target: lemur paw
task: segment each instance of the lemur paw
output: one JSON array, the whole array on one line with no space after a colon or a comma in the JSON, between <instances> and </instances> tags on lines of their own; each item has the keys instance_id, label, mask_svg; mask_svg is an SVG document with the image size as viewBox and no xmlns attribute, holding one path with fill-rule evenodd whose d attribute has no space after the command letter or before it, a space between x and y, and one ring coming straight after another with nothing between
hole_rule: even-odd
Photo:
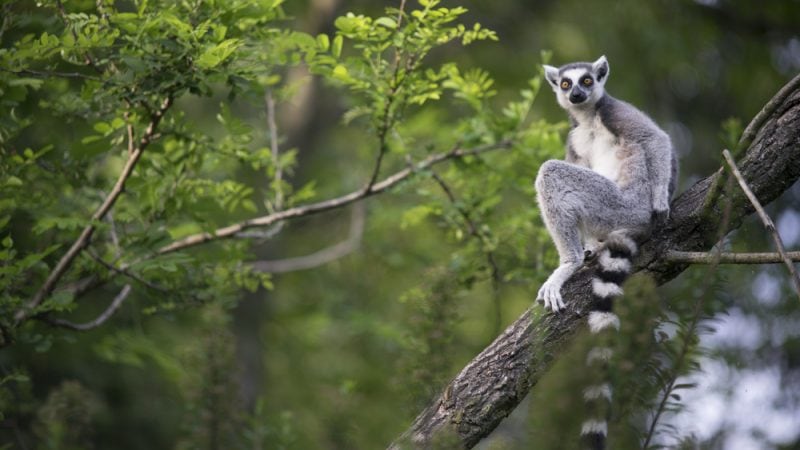
<instances>
[{"instance_id":1,"label":"lemur paw","mask_svg":"<svg viewBox=\"0 0 800 450\"><path fill-rule=\"evenodd\" d=\"M565 304L560 293L561 286L548 280L541 287L537 295L537 301L544 304L545 309L549 309L555 312L565 308Z\"/></svg>"}]
</instances>

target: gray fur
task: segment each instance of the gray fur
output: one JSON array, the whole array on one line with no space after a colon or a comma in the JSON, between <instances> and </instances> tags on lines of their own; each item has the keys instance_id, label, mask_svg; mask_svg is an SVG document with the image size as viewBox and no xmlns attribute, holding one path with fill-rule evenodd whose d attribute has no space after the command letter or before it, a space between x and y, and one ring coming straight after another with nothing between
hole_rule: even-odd
<instances>
[{"instance_id":1,"label":"gray fur","mask_svg":"<svg viewBox=\"0 0 800 450\"><path fill-rule=\"evenodd\" d=\"M572 128L567 139L566 161L550 160L541 165L536 181L537 199L546 226L559 253L560 265L542 286L536 298L548 308L557 311L565 307L560 291L563 284L583 263L585 249L591 251L592 247L605 240L613 233L637 239L649 233L653 218L666 219L669 209L669 200L675 189L677 170L675 153L669 138L648 116L628 103L618 100L605 93L604 86L610 72L607 60L604 56L593 63L572 63L560 67L544 66L546 78L555 92L558 102L570 116ZM566 80L567 90L560 85Z\"/></svg>"}]
</instances>

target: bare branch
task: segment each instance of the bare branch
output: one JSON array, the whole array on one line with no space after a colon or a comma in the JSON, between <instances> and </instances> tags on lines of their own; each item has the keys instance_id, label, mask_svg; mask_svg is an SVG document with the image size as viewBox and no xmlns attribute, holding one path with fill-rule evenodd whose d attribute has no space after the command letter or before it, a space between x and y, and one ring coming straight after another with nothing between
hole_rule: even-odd
<instances>
[{"instance_id":1,"label":"bare branch","mask_svg":"<svg viewBox=\"0 0 800 450\"><path fill-rule=\"evenodd\" d=\"M130 154L114 186L101 205L94 213L89 222L84 228L79 236L66 253L58 262L44 283L28 303L15 314L15 321L17 325L29 316L32 311L53 291L57 284L71 266L75 259L89 243L96 228L96 224L106 216L122 193L126 182L131 175L137 162L146 148L151 143L157 127L166 112L172 103L172 97L167 97L163 102L159 110L152 114L149 124L136 149Z\"/></svg>"},{"instance_id":2,"label":"bare branch","mask_svg":"<svg viewBox=\"0 0 800 450\"><path fill-rule=\"evenodd\" d=\"M768 232L770 233L774 241L777 250L787 267L794 284L795 290L800 298L800 277L795 269L791 258L788 256L782 241L771 218L767 214L758 200L751 190L735 163L729 151L725 148L723 155L729 165L734 176L737 180L741 188L753 206ZM799 75L796 79L800 79ZM796 86L800 86L799 82Z\"/></svg>"},{"instance_id":3,"label":"bare branch","mask_svg":"<svg viewBox=\"0 0 800 450\"><path fill-rule=\"evenodd\" d=\"M468 149L457 148L445 153L435 154L430 156L413 166L399 171L372 185L369 190L360 189L339 197L307 205L294 207L220 228L210 233L206 232L189 236L162 247L156 251L156 255L166 254L207 243L211 241L233 237L245 230L253 228L269 226L280 221L306 216L342 207L359 200L381 193L405 180L418 171L423 170L447 160L480 154L499 149L508 149L511 145L511 140L504 140L499 142Z\"/></svg>"},{"instance_id":4,"label":"bare branch","mask_svg":"<svg viewBox=\"0 0 800 450\"><path fill-rule=\"evenodd\" d=\"M127 298L131 291L131 285L127 283L115 297L110 305L96 318L90 322L82 323L76 323L62 319L42 317L41 320L51 325L70 329L78 331L87 331L95 328L101 325L111 318Z\"/></svg>"},{"instance_id":5,"label":"bare branch","mask_svg":"<svg viewBox=\"0 0 800 450\"><path fill-rule=\"evenodd\" d=\"M359 247L363 233L365 218L365 208L363 202L358 202L354 204L352 211L350 227L347 239L343 241L308 255L297 257L275 260L254 261L252 265L257 271L272 273L283 273L313 268L323 265L343 257L353 252Z\"/></svg>"},{"instance_id":6,"label":"bare branch","mask_svg":"<svg viewBox=\"0 0 800 450\"><path fill-rule=\"evenodd\" d=\"M711 252L696 252L670 251L664 257L665 261L677 263L696 264L715 264L718 257L720 264L770 264L785 263L782 254L775 252L745 253L733 253L727 252L723 253ZM800 262L800 251L785 252L791 261Z\"/></svg>"}]
</instances>

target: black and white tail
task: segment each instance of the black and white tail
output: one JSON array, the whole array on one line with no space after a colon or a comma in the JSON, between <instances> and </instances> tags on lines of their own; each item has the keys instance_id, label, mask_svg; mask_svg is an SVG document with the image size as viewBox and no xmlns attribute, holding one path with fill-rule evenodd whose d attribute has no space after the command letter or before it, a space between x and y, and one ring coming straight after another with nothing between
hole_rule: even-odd
<instances>
[{"instance_id":1,"label":"black and white tail","mask_svg":"<svg viewBox=\"0 0 800 450\"><path fill-rule=\"evenodd\" d=\"M593 342L601 343L589 351L586 362L589 370L601 376L595 377L599 382L586 388L583 393L587 408L588 414L581 428L582 439L590 449L605 449L608 429L608 419L612 394L612 388L608 378L608 363L612 355L612 349L602 344L608 343L611 339L604 339L599 336L618 330L620 326L619 317L612 311L614 299L622 295L622 284L631 272L632 260L637 251L636 243L631 239L619 233L612 233L604 243L604 247L599 253L597 270L592 280L593 303L588 318L589 329L593 335L597 335Z\"/></svg>"}]
</instances>

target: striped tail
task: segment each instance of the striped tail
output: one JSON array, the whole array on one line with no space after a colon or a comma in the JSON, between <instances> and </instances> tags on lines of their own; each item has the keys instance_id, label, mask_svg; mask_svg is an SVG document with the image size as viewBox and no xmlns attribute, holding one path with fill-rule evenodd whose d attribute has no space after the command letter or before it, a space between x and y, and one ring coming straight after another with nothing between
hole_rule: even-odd
<instances>
[{"instance_id":1,"label":"striped tail","mask_svg":"<svg viewBox=\"0 0 800 450\"><path fill-rule=\"evenodd\" d=\"M602 344L611 340L603 337L612 329L619 330L620 324L619 317L612 311L614 299L622 295L622 284L631 272L632 260L637 250L636 242L620 233L612 233L606 240L598 258L598 268L592 280L593 302L588 318L589 331L598 338L594 341L601 343L588 353L586 363L592 373L597 373L599 382L586 388L583 395L587 408L588 416L581 426L582 439L589 449L605 449L608 430L608 420L612 395L612 388L608 378L608 364L613 352L611 348Z\"/></svg>"}]
</instances>

